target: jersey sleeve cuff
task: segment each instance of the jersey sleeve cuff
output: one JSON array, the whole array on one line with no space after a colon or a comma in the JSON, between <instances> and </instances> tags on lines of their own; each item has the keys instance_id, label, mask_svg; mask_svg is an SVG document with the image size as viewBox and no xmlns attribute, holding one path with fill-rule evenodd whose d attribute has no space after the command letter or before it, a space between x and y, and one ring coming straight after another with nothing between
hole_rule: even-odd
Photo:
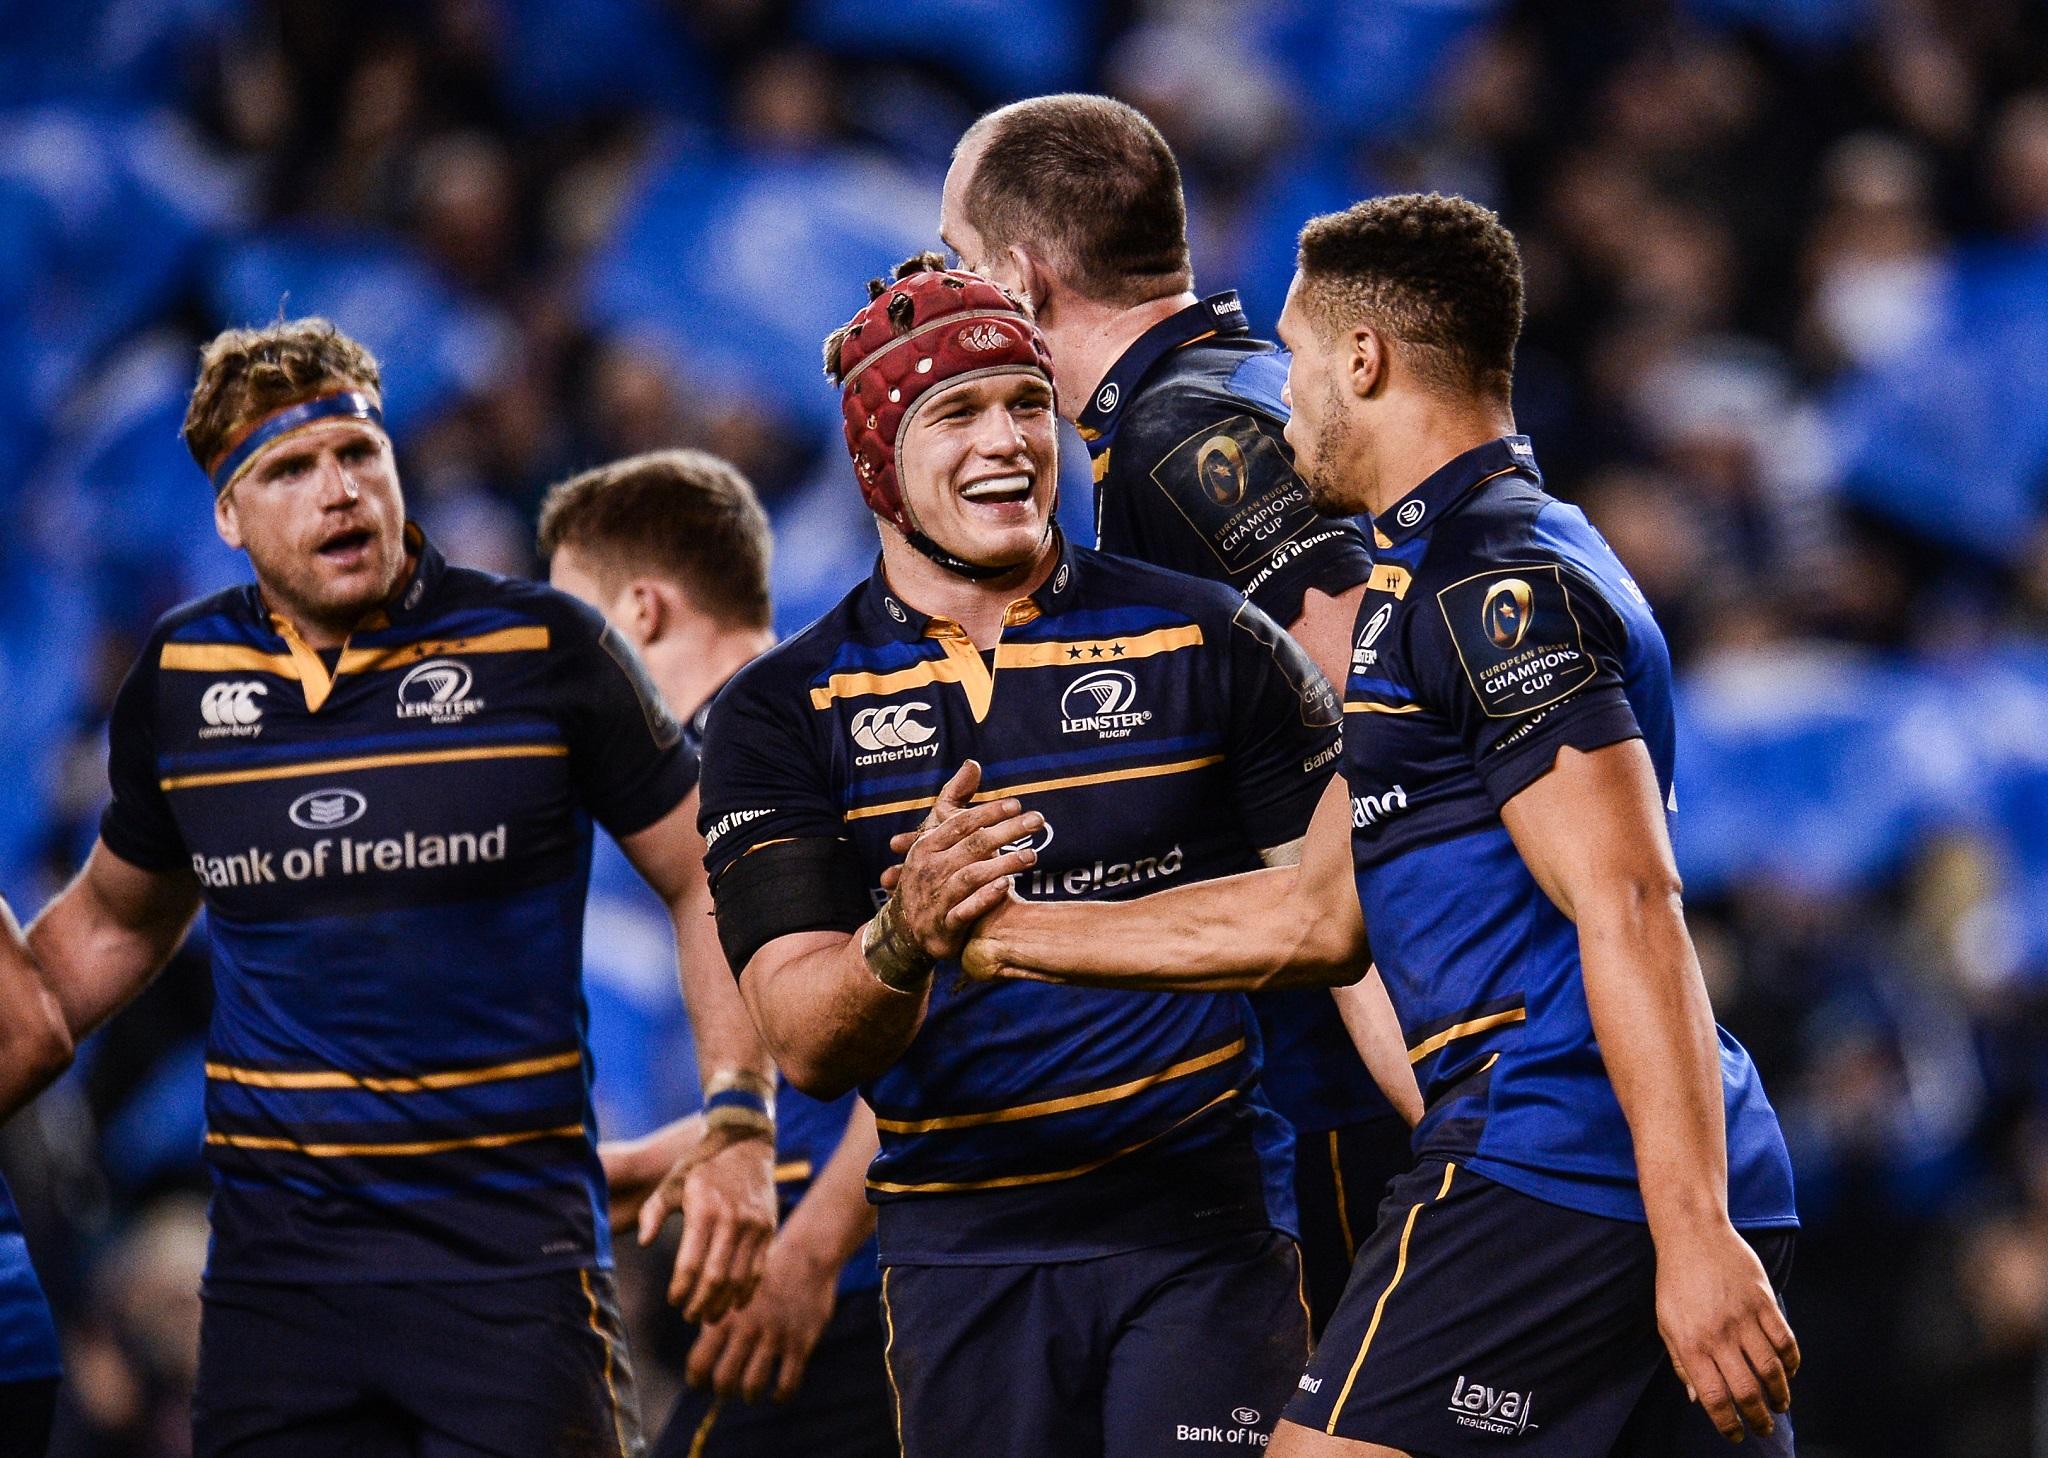
<instances>
[{"instance_id":1,"label":"jersey sleeve cuff","mask_svg":"<svg viewBox=\"0 0 2048 1458\"><path fill-rule=\"evenodd\" d=\"M190 862L184 847L170 848L131 831L116 817L113 805L102 814L99 830L99 840L118 858L143 870L155 873L166 873L182 868Z\"/></svg>"},{"instance_id":2,"label":"jersey sleeve cuff","mask_svg":"<svg viewBox=\"0 0 2048 1458\"><path fill-rule=\"evenodd\" d=\"M1290 627L1301 617L1306 594L1311 588L1334 598L1369 579L1373 562L1362 544L1338 540L1315 544L1306 551L1276 567L1269 562L1260 565L1245 582L1246 597L1284 627Z\"/></svg>"},{"instance_id":3,"label":"jersey sleeve cuff","mask_svg":"<svg viewBox=\"0 0 2048 1458\"><path fill-rule=\"evenodd\" d=\"M679 745L671 749L634 791L596 814L596 818L615 839L630 836L653 825L675 809L697 786L699 779L697 757Z\"/></svg>"},{"instance_id":4,"label":"jersey sleeve cuff","mask_svg":"<svg viewBox=\"0 0 2048 1458\"><path fill-rule=\"evenodd\" d=\"M1496 752L1480 763L1476 770L1496 810L1551 770L1559 750L1567 746L1587 752L1643 735L1621 686L1609 685L1587 691L1550 710L1527 734L1510 748Z\"/></svg>"}]
</instances>

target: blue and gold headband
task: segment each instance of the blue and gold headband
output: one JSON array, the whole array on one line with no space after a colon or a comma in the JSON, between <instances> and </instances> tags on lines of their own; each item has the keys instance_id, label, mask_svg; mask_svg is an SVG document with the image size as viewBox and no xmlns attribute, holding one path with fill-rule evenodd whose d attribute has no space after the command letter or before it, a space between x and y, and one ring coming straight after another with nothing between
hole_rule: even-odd
<instances>
[{"instance_id":1,"label":"blue and gold headband","mask_svg":"<svg viewBox=\"0 0 2048 1458\"><path fill-rule=\"evenodd\" d=\"M363 420L382 429L383 421L379 407L368 394L358 391L345 391L304 401L265 418L218 461L209 474L217 496L224 494L258 454L284 436L329 419L350 418Z\"/></svg>"}]
</instances>

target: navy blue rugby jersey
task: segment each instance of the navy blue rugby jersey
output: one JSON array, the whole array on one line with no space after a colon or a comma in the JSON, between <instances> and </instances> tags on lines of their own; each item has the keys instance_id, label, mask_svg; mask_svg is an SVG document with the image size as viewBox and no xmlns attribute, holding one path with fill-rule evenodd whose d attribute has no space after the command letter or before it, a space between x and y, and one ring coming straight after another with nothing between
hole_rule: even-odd
<instances>
[{"instance_id":1,"label":"navy blue rugby jersey","mask_svg":"<svg viewBox=\"0 0 2048 1458\"><path fill-rule=\"evenodd\" d=\"M402 596L335 653L316 654L246 586L182 607L160 622L118 696L109 738L113 797L100 830L110 851L148 870L195 872L209 916L216 998L207 1050L206 1152L214 1179L210 1273L228 1279L311 1281L475 1278L608 1263L603 1177L595 1155L580 953L593 817L620 837L651 826L694 788L695 760L630 648L591 609L543 585L452 567L408 527L418 564Z\"/></svg>"},{"instance_id":2,"label":"navy blue rugby jersey","mask_svg":"<svg viewBox=\"0 0 2048 1458\"><path fill-rule=\"evenodd\" d=\"M51 1313L32 1266L18 1216L4 1181L0 1181L0 1384L46 1379L61 1374L59 1345Z\"/></svg>"},{"instance_id":3,"label":"navy blue rugby jersey","mask_svg":"<svg viewBox=\"0 0 2048 1458\"><path fill-rule=\"evenodd\" d=\"M820 621L744 669L712 707L702 809L713 886L743 855L784 840L823 837L850 841L863 885L878 904L890 837L919 823L946 778L969 756L984 765L983 798L1016 795L1048 820L1034 838L1040 860L1017 884L1030 899L1121 898L1258 867L1260 850L1301 836L1339 748L1336 697L1303 653L1260 611L1216 585L1061 544L1061 561L1037 593L1011 603L991 665L955 623L919 613L893 594L880 568ZM1289 1132L1260 1091L1261 1035L1242 995L1116 992L1027 982L975 985L942 963L923 1027L901 1060L862 1089L878 1117L882 1146L869 1177L885 1264L1072 1260L1214 1233L1293 1227Z\"/></svg>"},{"instance_id":4,"label":"navy blue rugby jersey","mask_svg":"<svg viewBox=\"0 0 2048 1458\"><path fill-rule=\"evenodd\" d=\"M1337 596L1367 579L1372 559L1365 537L1355 525L1317 516L1282 437L1289 412L1281 398L1290 357L1272 344L1252 337L1234 291L1209 296L1158 324L1133 343L1108 374L1078 424L1095 464L1099 549L1233 585L1284 626L1299 618L1308 588ZM1329 994L1321 989L1284 989L1253 997L1267 1042L1265 1085L1276 1108L1302 1133L1321 1132L1365 1119L1397 1117L1360 1058Z\"/></svg>"},{"instance_id":5,"label":"navy blue rugby jersey","mask_svg":"<svg viewBox=\"0 0 2048 1458\"><path fill-rule=\"evenodd\" d=\"M1584 514L1544 493L1527 438L1510 435L1459 455L1376 519L1377 564L1361 607L1345 699L1344 772L1348 781L1357 887L1370 937L1414 1060L1428 1110L1415 1135L1417 1153L1451 1155L1493 1180L1541 1199L1611 1218L1644 1219L1630 1134L1597 1047L1584 992L1576 929L1537 886L1503 826L1498 808L1549 770L1562 746L1590 750L1638 736L1644 740L1669 807L1675 810L1671 665L1663 636L1638 588ZM1776 1118L1745 1050L1718 1029L1726 1109L1731 1215L1743 1227L1797 1224L1789 1162Z\"/></svg>"}]
</instances>

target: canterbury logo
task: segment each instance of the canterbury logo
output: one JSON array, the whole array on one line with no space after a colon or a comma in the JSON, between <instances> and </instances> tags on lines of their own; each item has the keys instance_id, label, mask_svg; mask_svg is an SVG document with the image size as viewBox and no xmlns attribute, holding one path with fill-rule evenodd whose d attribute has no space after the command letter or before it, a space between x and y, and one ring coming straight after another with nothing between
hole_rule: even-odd
<instances>
[{"instance_id":1,"label":"canterbury logo","mask_svg":"<svg viewBox=\"0 0 2048 1458\"><path fill-rule=\"evenodd\" d=\"M1010 348L1015 342L1014 336L995 324L985 322L971 328L962 330L956 337L956 342L962 347L971 351L982 352Z\"/></svg>"},{"instance_id":2,"label":"canterbury logo","mask_svg":"<svg viewBox=\"0 0 2048 1458\"><path fill-rule=\"evenodd\" d=\"M936 732L935 728L911 718L914 712L931 710L930 703L920 701L863 710L855 715L851 724L851 737L861 748L874 751L918 745L930 740Z\"/></svg>"},{"instance_id":3,"label":"canterbury logo","mask_svg":"<svg viewBox=\"0 0 2048 1458\"><path fill-rule=\"evenodd\" d=\"M207 724L220 727L253 725L261 718L262 706L254 701L256 697L267 695L267 685L256 682L224 682L211 685L204 693L201 703L202 716Z\"/></svg>"}]
</instances>

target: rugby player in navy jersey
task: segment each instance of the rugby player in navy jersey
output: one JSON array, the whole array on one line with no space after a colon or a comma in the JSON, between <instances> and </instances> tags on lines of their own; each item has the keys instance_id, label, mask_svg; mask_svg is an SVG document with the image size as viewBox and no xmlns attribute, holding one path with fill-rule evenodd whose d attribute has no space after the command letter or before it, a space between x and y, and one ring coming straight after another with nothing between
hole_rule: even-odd
<instances>
[{"instance_id":1,"label":"rugby player in navy jersey","mask_svg":"<svg viewBox=\"0 0 2048 1458\"><path fill-rule=\"evenodd\" d=\"M61 1365L58 1342L50 1310L31 1264L20 1221L5 1182L0 1180L0 1458L43 1458L49 1435ZM63 1013L32 961L22 954L18 926L5 900L0 898L0 1109L12 1108L69 1066L74 1048Z\"/></svg>"},{"instance_id":2,"label":"rugby player in navy jersey","mask_svg":"<svg viewBox=\"0 0 2048 1458\"><path fill-rule=\"evenodd\" d=\"M777 1190L783 1219L771 1245L762 1285L747 1305L693 1332L685 1371L689 1382L654 1447L655 1458L893 1458L897 1451L885 1369L873 1219L863 1181L876 1141L872 1117L851 1093L825 1103L782 1084L775 1089ZM772 644L769 524L747 480L732 465L700 451L668 450L633 457L581 474L548 492L537 536L553 585L599 609L637 651L665 700L688 714L685 737L699 745L711 700L731 675ZM611 1189L614 1230L639 1230L645 1243L682 1197L676 1157L697 1147L699 1114L630 1141L599 1146ZM693 936L678 951L729 978L700 858L690 873Z\"/></svg>"},{"instance_id":3,"label":"rugby player in navy jersey","mask_svg":"<svg viewBox=\"0 0 2048 1458\"><path fill-rule=\"evenodd\" d=\"M1748 1056L1715 1023L1684 922L1665 814L1674 803L1670 661L1659 629L1626 571L1581 513L1544 493L1529 440L1514 433L1509 391L1522 302L1520 255L1493 214L1465 200L1416 195L1377 199L1308 224L1280 333L1292 352L1289 437L1321 511L1374 514L1378 568L1360 612L1345 696L1344 778L1320 804L1300 865L1182 888L1115 908L1010 902L984 922L964 955L975 973L1117 987L1213 989L1342 975L1372 944L1427 1100L1414 1171L1397 1183L1269 1450L1286 1455L1447 1455L1516 1453L1664 1458L1718 1451L1722 1436L1790 1454L1789 1388L1799 1351L1779 1306L1797 1225L1786 1146Z\"/></svg>"},{"instance_id":4,"label":"rugby player in navy jersey","mask_svg":"<svg viewBox=\"0 0 2048 1458\"><path fill-rule=\"evenodd\" d=\"M1105 96L1053 95L1013 103L982 118L960 139L942 196L941 234L963 262L1029 301L1050 349L1062 404L1094 459L1099 549L1230 584L1290 630L1334 683L1346 672L1352 621L1373 566L1368 544L1356 525L1318 516L1284 447L1286 354L1254 336L1233 291L1194 294L1179 170L1165 139L1141 112ZM1276 1108L1296 1128L1296 1184L1311 1305L1318 1333L1337 1303L1384 1186L1412 1165L1408 1127L1420 1116L1420 1098L1399 1043L1373 1036L1390 1025L1377 976L1330 994L1320 989L1272 989L1254 998L1267 1045L1265 1086ZM1360 1057L1362 1049L1401 1107L1398 1115Z\"/></svg>"},{"instance_id":5,"label":"rugby player in navy jersey","mask_svg":"<svg viewBox=\"0 0 2048 1458\"><path fill-rule=\"evenodd\" d=\"M964 982L952 958L973 919L1017 881L1034 898L1112 897L1251 868L1299 839L1337 751L1338 708L1328 684L1283 630L1231 588L1067 545L1053 527L1057 439L1050 362L1026 311L992 283L927 256L908 263L826 346L857 478L882 534L876 570L817 622L744 668L713 703L704 748L703 823L721 936L763 1033L791 1082L822 1097L859 1085L881 1134L866 1186L877 1207L887 1354L908 1458L1219 1454L1260 1447L1309 1347L1286 1156L1291 1135L1261 1093L1259 1028L1242 996L1181 997ZM938 820L900 862L891 844L930 813Z\"/></svg>"},{"instance_id":6,"label":"rugby player in navy jersey","mask_svg":"<svg viewBox=\"0 0 2048 1458\"><path fill-rule=\"evenodd\" d=\"M212 485L219 533L249 555L256 581L175 610L160 622L118 696L110 732L111 801L86 868L30 926L25 944L77 1038L117 1011L165 962L202 904L208 911L216 997L207 1055L206 1152L214 1183L194 1428L200 1455L612 1455L641 1449L611 1283L605 1192L590 1109L579 952L592 820L602 823L679 916L685 911L695 759L631 650L591 609L550 588L450 566L405 518L374 358L324 320L224 332L205 349L184 434ZM707 1131L685 1199L691 1314L715 1319L752 1291L774 1222L767 1060L727 978L700 974L689 979L693 1019L741 1119Z\"/></svg>"}]
</instances>

